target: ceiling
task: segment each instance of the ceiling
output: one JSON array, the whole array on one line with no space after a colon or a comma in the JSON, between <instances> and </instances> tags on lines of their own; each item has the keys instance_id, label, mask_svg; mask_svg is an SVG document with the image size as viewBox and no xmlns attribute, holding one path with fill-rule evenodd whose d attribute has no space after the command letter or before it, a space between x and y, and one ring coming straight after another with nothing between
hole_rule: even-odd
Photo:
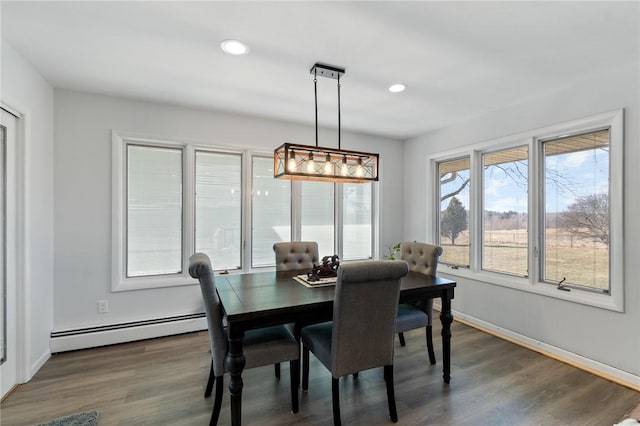
<instances>
[{"instance_id":1,"label":"ceiling","mask_svg":"<svg viewBox=\"0 0 640 426\"><path fill-rule=\"evenodd\" d=\"M639 2L347 2L190 2L174 1L152 2L41 2L1 1L2 37L33 65L54 87L232 112L308 124L314 123L313 79L308 70L317 61L347 68L341 81L342 129L403 139L487 113L562 88L609 68L639 61ZM337 95L335 79L318 78L319 125L337 126ZM229 38L241 39L251 47L249 55L231 57L220 50L220 41ZM408 86L405 92L394 94L387 91L389 84L400 81Z\"/></svg>"}]
</instances>

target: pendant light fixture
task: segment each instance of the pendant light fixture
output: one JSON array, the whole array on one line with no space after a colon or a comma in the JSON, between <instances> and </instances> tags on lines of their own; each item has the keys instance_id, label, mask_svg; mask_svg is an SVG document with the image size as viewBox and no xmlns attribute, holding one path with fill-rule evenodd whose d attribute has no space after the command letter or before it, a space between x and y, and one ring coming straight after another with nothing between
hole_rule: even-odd
<instances>
[{"instance_id":1,"label":"pendant light fixture","mask_svg":"<svg viewBox=\"0 0 640 426\"><path fill-rule=\"evenodd\" d=\"M309 72L314 75L315 117L315 146L285 143L274 150L274 178L294 180L303 180L350 183L362 183L378 181L378 172L379 154L368 153L341 149L340 79L345 73L346 69L324 64L316 63ZM336 79L338 91L338 148L319 147L318 142L318 127L317 80L318 76Z\"/></svg>"}]
</instances>

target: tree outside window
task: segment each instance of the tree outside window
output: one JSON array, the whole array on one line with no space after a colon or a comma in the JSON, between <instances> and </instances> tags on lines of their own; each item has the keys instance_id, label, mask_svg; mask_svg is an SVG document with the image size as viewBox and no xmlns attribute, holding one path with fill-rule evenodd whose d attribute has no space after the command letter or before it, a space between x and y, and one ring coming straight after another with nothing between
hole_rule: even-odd
<instances>
[{"instance_id":1,"label":"tree outside window","mask_svg":"<svg viewBox=\"0 0 640 426\"><path fill-rule=\"evenodd\" d=\"M468 224L467 211L460 201L455 196L451 198L447 208L442 212L441 221L441 236L451 239L451 245L455 247L455 239L459 236L461 232L467 230Z\"/></svg>"}]
</instances>

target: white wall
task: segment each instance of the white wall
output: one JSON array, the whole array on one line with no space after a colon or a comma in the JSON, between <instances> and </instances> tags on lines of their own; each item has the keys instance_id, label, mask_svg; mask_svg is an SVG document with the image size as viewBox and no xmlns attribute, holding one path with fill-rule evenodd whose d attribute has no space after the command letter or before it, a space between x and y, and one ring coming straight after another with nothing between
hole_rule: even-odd
<instances>
[{"instance_id":1,"label":"white wall","mask_svg":"<svg viewBox=\"0 0 640 426\"><path fill-rule=\"evenodd\" d=\"M25 154L23 174L24 184L24 214L22 218L25 227L24 252L24 268L21 282L27 305L25 322L21 334L25 342L25 357L19 380L28 380L49 357L49 336L53 323L53 196L53 88L34 68L7 43L3 40L1 46L1 85L0 100L23 115L22 123L24 134L20 141Z\"/></svg>"},{"instance_id":2,"label":"white wall","mask_svg":"<svg viewBox=\"0 0 640 426\"><path fill-rule=\"evenodd\" d=\"M404 149L405 185L405 211L404 240L433 240L432 236L427 236L424 210L431 199L430 188L424 188L426 180L425 169L428 155L467 145L617 109L625 108L624 232L625 264L625 313L619 313L493 285L489 283L459 278L453 309L499 327L640 377L640 286L637 268L640 257L640 222L637 218L640 210L640 193L637 187L640 182L640 133L639 68L637 63L579 83L563 91L542 95L536 99L406 141Z\"/></svg>"},{"instance_id":3,"label":"white wall","mask_svg":"<svg viewBox=\"0 0 640 426\"><path fill-rule=\"evenodd\" d=\"M269 151L285 142L314 143L313 127L238 115L102 96L55 89L55 215L55 293L54 330L59 331L148 319L203 312L199 287L193 286L110 293L111 241L111 131L115 130L171 140L185 140L219 145L252 147ZM400 141L365 135L342 132L342 147L381 153L381 217L382 223L380 249L382 254L386 253L386 246L400 240L403 228L400 207L403 202L402 192L398 190L402 182L402 145ZM320 129L320 146L337 146L336 129ZM109 314L97 314L97 300L109 300Z\"/></svg>"}]
</instances>

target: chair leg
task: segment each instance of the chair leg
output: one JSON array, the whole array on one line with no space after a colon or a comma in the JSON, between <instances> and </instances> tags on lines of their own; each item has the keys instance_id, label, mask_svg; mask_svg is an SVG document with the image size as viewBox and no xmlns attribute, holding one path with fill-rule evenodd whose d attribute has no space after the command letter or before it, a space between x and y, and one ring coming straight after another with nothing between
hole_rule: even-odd
<instances>
[{"instance_id":1,"label":"chair leg","mask_svg":"<svg viewBox=\"0 0 640 426\"><path fill-rule=\"evenodd\" d=\"M400 342L400 345L404 347L406 343L405 342L404 334L405 333L402 332L398 333L398 334Z\"/></svg>"},{"instance_id":2,"label":"chair leg","mask_svg":"<svg viewBox=\"0 0 640 426\"><path fill-rule=\"evenodd\" d=\"M221 408L223 389L223 376L217 376L216 379L216 387L214 400L214 404L210 421L210 426L216 426L218 421Z\"/></svg>"},{"instance_id":3,"label":"chair leg","mask_svg":"<svg viewBox=\"0 0 640 426\"><path fill-rule=\"evenodd\" d=\"M299 394L300 366L300 360L299 359L295 360L290 360L290 384L291 390L292 412L297 414L299 402L298 400Z\"/></svg>"},{"instance_id":4,"label":"chair leg","mask_svg":"<svg viewBox=\"0 0 640 426\"><path fill-rule=\"evenodd\" d=\"M204 397L207 398L211 396L212 391L215 380L213 365L213 359L211 363L210 371L207 383L205 390Z\"/></svg>"},{"instance_id":5,"label":"chair leg","mask_svg":"<svg viewBox=\"0 0 640 426\"><path fill-rule=\"evenodd\" d=\"M275 377L276 379L280 379L280 363L275 363L277 364L274 364L275 373Z\"/></svg>"},{"instance_id":6,"label":"chair leg","mask_svg":"<svg viewBox=\"0 0 640 426\"><path fill-rule=\"evenodd\" d=\"M303 354L302 377L302 391L306 391L308 390L309 368L309 351L308 347L304 346L303 347Z\"/></svg>"},{"instance_id":7,"label":"chair leg","mask_svg":"<svg viewBox=\"0 0 640 426\"><path fill-rule=\"evenodd\" d=\"M428 355L430 362L432 365L436 364L436 360L434 350L432 334L432 327L433 326L429 325L426 328L426 336Z\"/></svg>"},{"instance_id":8,"label":"chair leg","mask_svg":"<svg viewBox=\"0 0 640 426\"><path fill-rule=\"evenodd\" d=\"M396 405L395 400L394 388L393 377L393 365L384 366L384 373L386 381L387 394L389 410L389 415L392 422L396 423L398 420Z\"/></svg>"},{"instance_id":9,"label":"chair leg","mask_svg":"<svg viewBox=\"0 0 640 426\"><path fill-rule=\"evenodd\" d=\"M339 378L332 377L332 398L333 412L334 426L341 426L341 421L339 401Z\"/></svg>"},{"instance_id":10,"label":"chair leg","mask_svg":"<svg viewBox=\"0 0 640 426\"><path fill-rule=\"evenodd\" d=\"M359 375L359 373L357 372L355 373L353 373L352 376L354 379L357 379Z\"/></svg>"}]
</instances>

